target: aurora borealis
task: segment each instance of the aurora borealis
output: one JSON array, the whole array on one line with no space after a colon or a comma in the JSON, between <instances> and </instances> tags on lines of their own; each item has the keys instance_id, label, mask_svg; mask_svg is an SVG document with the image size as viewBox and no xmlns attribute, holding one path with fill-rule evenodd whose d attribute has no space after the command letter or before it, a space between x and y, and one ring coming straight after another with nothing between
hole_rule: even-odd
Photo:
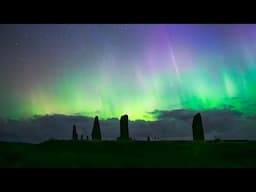
<instances>
[{"instance_id":1,"label":"aurora borealis","mask_svg":"<svg viewBox=\"0 0 256 192\"><path fill-rule=\"evenodd\" d=\"M256 84L256 25L241 24L110 24L26 24L20 25L0 25L0 114L1 118L12 118L19 119L48 114L79 115L90 117L99 115L101 119L118 118L123 114L128 114L130 120L138 120L153 121L158 119L153 111L166 111L182 109L189 110L217 110L228 109L250 116L255 114Z\"/></svg>"}]
</instances>

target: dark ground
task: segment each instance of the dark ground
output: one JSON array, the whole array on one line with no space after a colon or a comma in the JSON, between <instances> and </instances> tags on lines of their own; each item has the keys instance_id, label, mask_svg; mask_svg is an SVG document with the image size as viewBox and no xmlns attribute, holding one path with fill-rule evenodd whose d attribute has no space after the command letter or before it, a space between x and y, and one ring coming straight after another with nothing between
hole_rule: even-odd
<instances>
[{"instance_id":1,"label":"dark ground","mask_svg":"<svg viewBox=\"0 0 256 192\"><path fill-rule=\"evenodd\" d=\"M178 167L182 168L193 167L227 168L246 167L256 167L256 141L213 141L203 142L181 141L129 141L125 142L115 141L50 141L40 144L30 144L14 143L0 142L0 167L60 167L76 168L74 167L115 168L138 168L153 167L157 168L168 167Z\"/></svg>"}]
</instances>

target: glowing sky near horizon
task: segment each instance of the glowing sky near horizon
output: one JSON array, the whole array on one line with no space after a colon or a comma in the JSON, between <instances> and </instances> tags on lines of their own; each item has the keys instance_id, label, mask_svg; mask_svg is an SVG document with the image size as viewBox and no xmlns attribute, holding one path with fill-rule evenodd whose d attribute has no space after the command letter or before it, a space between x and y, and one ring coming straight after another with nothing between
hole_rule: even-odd
<instances>
[{"instance_id":1,"label":"glowing sky near horizon","mask_svg":"<svg viewBox=\"0 0 256 192\"><path fill-rule=\"evenodd\" d=\"M256 86L256 25L236 24L165 24L134 24L124 25L114 24L110 25L106 24L89 25L85 24L45 25L0 25L0 117L24 118L35 115L58 114L80 114L91 117L98 115L103 119L119 117L123 114L128 114L131 120L141 119L146 120L152 120L156 119L151 112L157 110L191 109L201 110L230 108L248 115L255 114Z\"/></svg>"}]
</instances>

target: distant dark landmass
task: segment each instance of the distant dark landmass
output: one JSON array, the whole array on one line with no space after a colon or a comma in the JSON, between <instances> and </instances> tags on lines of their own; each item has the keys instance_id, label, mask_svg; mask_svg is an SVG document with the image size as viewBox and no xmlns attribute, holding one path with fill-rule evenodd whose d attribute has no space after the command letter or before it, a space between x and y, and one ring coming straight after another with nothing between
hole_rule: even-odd
<instances>
[{"instance_id":1,"label":"distant dark landmass","mask_svg":"<svg viewBox=\"0 0 256 192\"><path fill-rule=\"evenodd\" d=\"M73 126L71 140L52 140L39 144L14 143L0 142L0 167L42 168L109 168L191 168L196 167L217 168L256 167L256 141L240 140L222 140L218 139L211 141L206 141L204 135L204 131L201 114L197 113L193 118L192 127L193 141L152 141L148 135L146 141L142 141L132 140L129 135L128 120L128 115L121 116L120 121L120 137L112 141L106 141L102 140L99 119L97 115L94 121L90 140L88 134L85 141L82 133L79 138L75 124Z\"/></svg>"},{"instance_id":2,"label":"distant dark landmass","mask_svg":"<svg viewBox=\"0 0 256 192\"><path fill-rule=\"evenodd\" d=\"M170 168L174 167L181 168L199 167L214 168L229 168L252 167L256 167L256 141L248 141L244 140L230 141L132 141L128 140L124 141L94 141L90 140L76 141L56 141L52 140L39 144L12 143L0 142L0 167L12 167L17 168L21 167L50 168L81 168L79 167L89 168Z\"/></svg>"}]
</instances>

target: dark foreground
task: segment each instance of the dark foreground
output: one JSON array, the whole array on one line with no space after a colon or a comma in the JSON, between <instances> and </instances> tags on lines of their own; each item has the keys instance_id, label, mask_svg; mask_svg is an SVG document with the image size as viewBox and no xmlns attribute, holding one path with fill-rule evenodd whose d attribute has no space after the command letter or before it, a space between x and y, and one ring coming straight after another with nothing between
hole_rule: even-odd
<instances>
[{"instance_id":1,"label":"dark foreground","mask_svg":"<svg viewBox=\"0 0 256 192\"><path fill-rule=\"evenodd\" d=\"M76 167L111 168L137 168L152 167L156 168L165 167L178 167L182 168L193 167L208 167L212 168L219 167L229 168L244 167L256 167L256 141L222 141L216 142L210 141L205 143L185 141L132 141L128 142L108 141L97 142L89 141L51 141L40 144L24 144L0 142L0 167L65 167L72 168Z\"/></svg>"}]
</instances>

